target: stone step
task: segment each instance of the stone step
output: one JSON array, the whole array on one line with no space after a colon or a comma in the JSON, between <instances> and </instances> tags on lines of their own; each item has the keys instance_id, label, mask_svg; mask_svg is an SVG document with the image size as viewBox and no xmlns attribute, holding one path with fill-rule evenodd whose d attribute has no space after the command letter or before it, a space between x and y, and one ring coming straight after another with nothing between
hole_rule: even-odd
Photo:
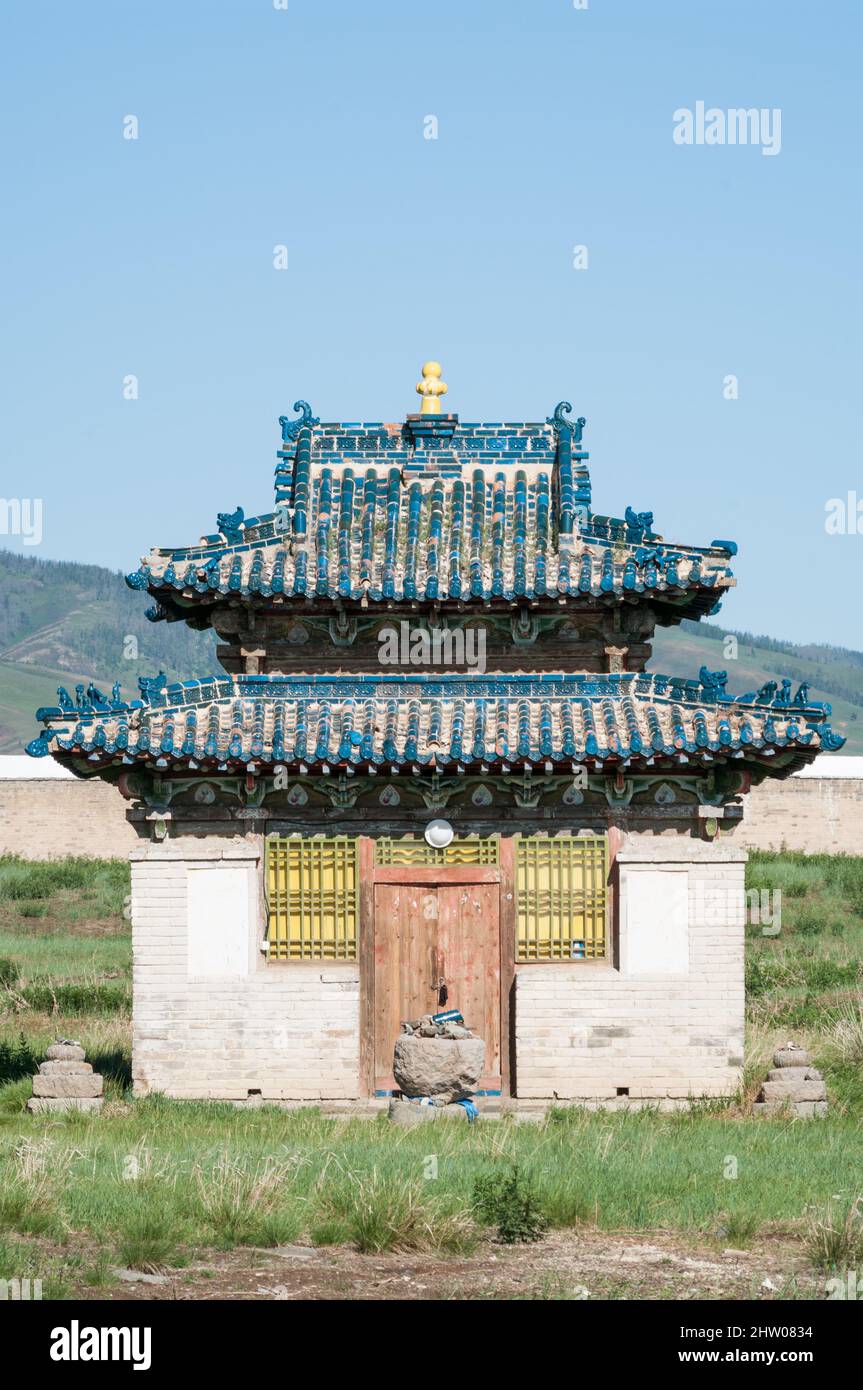
<instances>
[{"instance_id":1,"label":"stone step","mask_svg":"<svg viewBox=\"0 0 863 1390\"><path fill-rule=\"evenodd\" d=\"M769 1071L767 1080L771 1082L781 1082L794 1085L802 1081L822 1081L823 1077L820 1071L811 1067L804 1068L774 1068Z\"/></svg>"},{"instance_id":2,"label":"stone step","mask_svg":"<svg viewBox=\"0 0 863 1390\"><path fill-rule=\"evenodd\" d=\"M388 1111L388 1118L398 1125L409 1127L441 1119L453 1119L465 1122L470 1118L465 1107L457 1103L438 1106L428 1105L393 1099L390 1103Z\"/></svg>"}]
</instances>

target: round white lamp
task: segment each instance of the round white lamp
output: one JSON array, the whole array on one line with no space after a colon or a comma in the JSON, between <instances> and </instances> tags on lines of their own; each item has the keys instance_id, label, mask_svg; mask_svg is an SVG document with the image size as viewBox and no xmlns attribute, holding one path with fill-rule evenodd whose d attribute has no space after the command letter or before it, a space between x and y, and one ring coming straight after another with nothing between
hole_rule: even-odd
<instances>
[{"instance_id":1,"label":"round white lamp","mask_svg":"<svg viewBox=\"0 0 863 1390\"><path fill-rule=\"evenodd\" d=\"M442 849L447 847L452 841L454 837L454 831L452 826L446 819L434 819L425 827L424 838L431 847Z\"/></svg>"}]
</instances>

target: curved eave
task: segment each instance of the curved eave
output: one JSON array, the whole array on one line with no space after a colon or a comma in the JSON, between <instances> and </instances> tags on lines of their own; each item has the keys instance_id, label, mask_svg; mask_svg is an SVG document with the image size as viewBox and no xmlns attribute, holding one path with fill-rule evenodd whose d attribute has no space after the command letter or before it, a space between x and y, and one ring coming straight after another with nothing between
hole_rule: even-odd
<instances>
[{"instance_id":1,"label":"curved eave","mask_svg":"<svg viewBox=\"0 0 863 1390\"><path fill-rule=\"evenodd\" d=\"M239 602L262 613L276 613L294 609L340 612L367 611L370 604L385 610L396 609L419 611L430 608L469 611L516 610L526 605L537 611L559 612L561 607L646 603L653 609L661 626L671 626L686 618L699 619L713 612L736 582L730 577L711 586L670 585L662 581L650 586L641 582L629 588L620 583L608 589L593 583L589 588L569 587L553 589L484 589L480 592L446 591L407 594L403 591L387 593L376 587L356 586L343 593L302 588L287 591L262 585L253 591L247 587L234 589L225 584L213 589L149 585L147 591L162 609L158 617L207 625L211 611Z\"/></svg>"},{"instance_id":2,"label":"curved eave","mask_svg":"<svg viewBox=\"0 0 863 1390\"><path fill-rule=\"evenodd\" d=\"M408 738L353 741L353 736L316 745L314 728L304 729L302 746L256 741L248 729L234 735L219 747L186 747L179 719L176 733L158 742L130 745L128 737L110 740L98 726L87 733L80 726L72 738L55 737L37 751L37 739L27 750L37 756L47 753L80 776L103 775L106 770L184 771L200 775L272 771L275 767L327 775L341 772L476 773L493 776L521 770L562 775L582 765L595 772L660 775L670 771L700 775L723 765L750 772L756 784L768 776L783 778L801 769L827 749L818 731L810 728L790 736L733 737L726 728L719 736L695 742L686 736L625 739L616 735L607 741L592 734L586 742L551 745L545 738L516 741L505 747L451 740L448 746L420 749Z\"/></svg>"},{"instance_id":3,"label":"curved eave","mask_svg":"<svg viewBox=\"0 0 863 1390\"><path fill-rule=\"evenodd\" d=\"M487 676L435 675L413 672L386 676L208 677L168 686L163 677L142 682L142 698L134 701L109 700L97 691L78 704L40 709L44 730L27 748L34 757L50 753L82 773L114 767L227 771L282 766L328 771L386 769L417 771L478 770L492 775L516 767L553 772L577 765L635 772L672 766L696 771L729 762L781 776L845 742L828 727L828 706L729 698L697 682L641 673L589 677L555 673Z\"/></svg>"},{"instance_id":4,"label":"curved eave","mask_svg":"<svg viewBox=\"0 0 863 1390\"><path fill-rule=\"evenodd\" d=\"M750 774L754 785L769 777L783 779L802 769L824 751L817 743L809 747L780 743L764 749L735 745L706 756L697 752L664 751L648 757L631 752L600 748L597 755L554 754L506 758L433 755L363 758L311 754L303 758L245 754L235 757L198 758L159 752L130 756L104 748L88 754L79 749L56 749L51 756L82 778L133 771L193 775L202 779L224 776L269 775L276 767L297 775L338 776L341 772L351 775L402 774L410 776L447 775L483 775L491 778L522 773L565 776L581 766L596 774L634 776L699 775L723 767Z\"/></svg>"}]
</instances>

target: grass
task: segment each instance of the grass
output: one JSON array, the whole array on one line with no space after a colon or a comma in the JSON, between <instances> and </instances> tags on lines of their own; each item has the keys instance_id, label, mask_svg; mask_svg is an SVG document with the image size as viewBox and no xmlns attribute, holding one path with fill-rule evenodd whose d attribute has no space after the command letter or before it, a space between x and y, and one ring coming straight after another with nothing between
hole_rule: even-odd
<instances>
[{"instance_id":1,"label":"grass","mask_svg":"<svg viewBox=\"0 0 863 1390\"><path fill-rule=\"evenodd\" d=\"M113 1017L128 1018L131 1010L131 931L123 916L124 901L129 891L129 869L126 863L79 858L32 862L4 855L0 859L0 1016L17 1015L29 1032L38 1017L69 1018L72 1032L80 1029L80 1020ZM0 1075L4 1058L0 1050Z\"/></svg>"},{"instance_id":2,"label":"grass","mask_svg":"<svg viewBox=\"0 0 863 1390\"><path fill-rule=\"evenodd\" d=\"M840 855L807 855L797 852L752 852L747 870L747 887L775 902L773 894L780 893L781 929L777 936L764 936L758 922L747 926L747 1017L750 1055L757 1054L751 1043L760 1037L777 1043L789 1035L815 1053L817 1063L825 1073L834 1107L863 1117L863 941L863 857Z\"/></svg>"},{"instance_id":3,"label":"grass","mask_svg":"<svg viewBox=\"0 0 863 1390\"><path fill-rule=\"evenodd\" d=\"M551 1223L534 1186L529 1182L515 1164L508 1170L494 1169L475 1178L473 1186L473 1207L478 1219L486 1225L495 1227L499 1241L505 1244L529 1243L541 1239Z\"/></svg>"},{"instance_id":4,"label":"grass","mask_svg":"<svg viewBox=\"0 0 863 1390\"><path fill-rule=\"evenodd\" d=\"M196 1164L193 1171L198 1217L211 1232L214 1244L230 1247L237 1245L278 1245L295 1239L299 1232L299 1225L291 1199L294 1173L294 1163L270 1155L251 1164L235 1160L226 1152L213 1164Z\"/></svg>"},{"instance_id":5,"label":"grass","mask_svg":"<svg viewBox=\"0 0 863 1390\"><path fill-rule=\"evenodd\" d=\"M13 997L28 1009L66 1016L82 1016L101 1017L116 1014L129 1014L131 1006L131 992L121 987L103 985L97 980L83 981L79 983L54 983L48 978L38 980L15 989Z\"/></svg>"},{"instance_id":6,"label":"grass","mask_svg":"<svg viewBox=\"0 0 863 1390\"><path fill-rule=\"evenodd\" d=\"M4 955L17 970L17 979L50 979L53 983L80 982L91 979L128 981L131 977L131 938L127 924L123 921L120 927L100 935L74 934L67 928L61 932L49 932L29 922L25 931L2 928L2 948ZM0 961L0 983L4 983L2 965Z\"/></svg>"},{"instance_id":7,"label":"grass","mask_svg":"<svg viewBox=\"0 0 863 1390\"><path fill-rule=\"evenodd\" d=\"M316 1184L314 1196L316 1214L312 1225L312 1237L316 1245L350 1242L362 1253L380 1253L393 1250L457 1254L468 1254L477 1244L477 1231L471 1213L448 1195L433 1194L414 1175L394 1176L374 1166L354 1171L341 1163L332 1183L325 1179L326 1170Z\"/></svg>"},{"instance_id":8,"label":"grass","mask_svg":"<svg viewBox=\"0 0 863 1390\"><path fill-rule=\"evenodd\" d=\"M842 1203L837 1199L832 1200L824 1209L815 1211L810 1214L807 1227L806 1246L810 1260L817 1267L826 1271L845 1270L863 1265L863 1198L859 1197L849 1202Z\"/></svg>"},{"instance_id":9,"label":"grass","mask_svg":"<svg viewBox=\"0 0 863 1390\"><path fill-rule=\"evenodd\" d=\"M4 1163L0 1175L0 1231L12 1231L34 1235L57 1235L62 1228L56 1184L54 1175L48 1165L48 1153L44 1145L24 1140L15 1145L11 1154L11 1161Z\"/></svg>"},{"instance_id":10,"label":"grass","mask_svg":"<svg viewBox=\"0 0 863 1390\"><path fill-rule=\"evenodd\" d=\"M118 1264L125 1268L139 1269L146 1272L158 1272L164 1268L181 1262L175 1230L167 1220L160 1204L161 1192L159 1185L145 1180L129 1186L121 1214L113 1230L113 1246Z\"/></svg>"},{"instance_id":11,"label":"grass","mask_svg":"<svg viewBox=\"0 0 863 1390\"><path fill-rule=\"evenodd\" d=\"M361 1250L414 1249L453 1251L475 1243L475 1184L496 1171L504 1180L514 1166L552 1228L582 1224L605 1230L656 1231L669 1229L738 1246L764 1230L803 1232L808 1213L837 1199L848 1204L859 1194L863 1143L858 1120L842 1116L808 1125L795 1120L768 1122L707 1115L681 1118L644 1111L610 1115L573 1108L552 1113L543 1124L438 1125L434 1136L439 1178L425 1179L430 1140L426 1131L395 1131L387 1122L339 1121L312 1111L285 1112L266 1106L251 1111L209 1102L174 1102L154 1097L110 1108L102 1118L70 1113L47 1128L39 1116L0 1115L0 1190L14 1192L20 1183L17 1155L22 1139L43 1147L46 1191L42 1219L53 1229L90 1233L117 1251L118 1262L158 1261L160 1248L280 1244L302 1238L321 1244L347 1240ZM26 1206L6 1207L5 1225L16 1231ZM728 1155L737 1158L737 1179L726 1177Z\"/></svg>"},{"instance_id":12,"label":"grass","mask_svg":"<svg viewBox=\"0 0 863 1390\"><path fill-rule=\"evenodd\" d=\"M0 859L0 905L7 910L14 904L19 916L37 915L26 911L27 904L39 904L47 908L50 902L51 915L58 923L73 922L89 917L106 918L122 912L123 899L129 890L129 865L124 861L69 857L59 860L31 861L4 854Z\"/></svg>"},{"instance_id":13,"label":"grass","mask_svg":"<svg viewBox=\"0 0 863 1390\"><path fill-rule=\"evenodd\" d=\"M748 1038L744 1094L735 1102L709 1101L682 1113L594 1112L574 1107L552 1109L540 1124L438 1124L429 1129L400 1129L381 1121L340 1121L313 1111L131 1097L129 1046L130 939L122 908L128 885L125 867L78 860L47 865L0 859L0 960L6 984L0 983L0 1276L35 1267L59 1296L72 1285L105 1283L110 1263L153 1271L183 1263L196 1250L291 1243L350 1244L361 1252L426 1251L446 1258L467 1255L484 1239L531 1239L547 1228L673 1232L740 1249L770 1234L795 1234L812 1265L826 1270L863 1262L860 1210L863 1135L863 861L840 857L754 854L748 868L748 886L760 894L781 891L781 932L766 938L757 925L747 928ZM106 1108L100 1118L72 1112L46 1120L23 1112L35 1064L58 1034L80 1038L95 1066L106 1076ZM754 1120L742 1103L762 1080L774 1049L790 1037L810 1049L828 1079L832 1110L824 1121Z\"/></svg>"}]
</instances>

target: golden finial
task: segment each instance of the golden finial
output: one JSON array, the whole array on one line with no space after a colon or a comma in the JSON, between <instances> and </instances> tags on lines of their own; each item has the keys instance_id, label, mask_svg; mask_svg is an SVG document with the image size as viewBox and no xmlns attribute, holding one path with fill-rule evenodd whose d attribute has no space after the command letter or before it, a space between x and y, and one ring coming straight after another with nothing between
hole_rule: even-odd
<instances>
[{"instance_id":1,"label":"golden finial","mask_svg":"<svg viewBox=\"0 0 863 1390\"><path fill-rule=\"evenodd\" d=\"M439 397L447 392L447 384L440 379L442 370L441 365L434 361L428 361L422 367L422 380L416 384L416 390L422 397L421 414L441 414L441 408Z\"/></svg>"}]
</instances>

